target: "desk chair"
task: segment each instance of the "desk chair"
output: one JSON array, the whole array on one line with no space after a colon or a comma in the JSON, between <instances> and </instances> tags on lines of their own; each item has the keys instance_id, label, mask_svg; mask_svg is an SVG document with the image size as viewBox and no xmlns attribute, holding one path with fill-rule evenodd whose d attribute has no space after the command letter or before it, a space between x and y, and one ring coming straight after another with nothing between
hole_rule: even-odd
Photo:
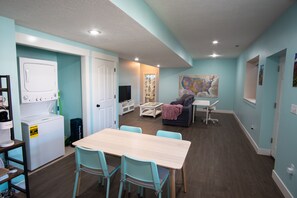
<instances>
[{"instance_id":1,"label":"desk chair","mask_svg":"<svg viewBox=\"0 0 297 198\"><path fill-rule=\"evenodd\" d=\"M120 128L120 130L125 131L138 133L142 133L142 129L139 127L125 125L121 125Z\"/></svg>"},{"instance_id":2,"label":"desk chair","mask_svg":"<svg viewBox=\"0 0 297 198\"><path fill-rule=\"evenodd\" d=\"M119 191L118 198L121 198L123 189L125 182L127 182L138 186L155 190L156 196L157 194L159 198L161 198L162 194L162 188L166 181L167 179L167 194L169 198L169 183L168 176L169 178L169 173L168 169L161 167L157 166L155 162L149 161L145 161L136 159L123 155L121 159L121 179ZM142 190L141 192L141 196L143 197Z\"/></svg>"},{"instance_id":3,"label":"desk chair","mask_svg":"<svg viewBox=\"0 0 297 198\"><path fill-rule=\"evenodd\" d=\"M107 164L105 156L103 152L98 150L93 150L77 146L76 145L75 151L76 167L75 184L74 182L73 198L79 194L80 174L81 171L87 172L87 173L99 176L99 180L101 176L107 180L106 194L106 198L110 197L109 196L110 181L110 177L120 168L120 163L119 159L118 162L114 160L109 162L111 164Z\"/></svg>"},{"instance_id":4,"label":"desk chair","mask_svg":"<svg viewBox=\"0 0 297 198\"><path fill-rule=\"evenodd\" d=\"M182 136L181 133L168 131L160 130L158 130L156 134L156 136L165 137L169 138L182 140ZM187 190L186 183L186 173L185 166L183 166L182 169L182 175L184 188L184 192L188 191Z\"/></svg>"},{"instance_id":5,"label":"desk chair","mask_svg":"<svg viewBox=\"0 0 297 198\"><path fill-rule=\"evenodd\" d=\"M213 123L218 122L218 119L211 118L211 114L213 110L214 111L216 110L216 106L219 101L219 100L216 101L204 109L206 109L206 119L204 121L207 125L208 123L208 121L212 121Z\"/></svg>"}]
</instances>

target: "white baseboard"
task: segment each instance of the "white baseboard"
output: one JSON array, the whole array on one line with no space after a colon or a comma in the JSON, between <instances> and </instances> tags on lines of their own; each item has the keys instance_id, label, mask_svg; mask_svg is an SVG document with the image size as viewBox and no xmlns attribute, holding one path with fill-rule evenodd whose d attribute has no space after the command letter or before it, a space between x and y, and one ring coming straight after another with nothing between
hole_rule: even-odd
<instances>
[{"instance_id":1,"label":"white baseboard","mask_svg":"<svg viewBox=\"0 0 297 198\"><path fill-rule=\"evenodd\" d=\"M272 177L274 181L277 185L279 189L280 189L282 193L285 197L286 198L293 198L293 196L283 182L280 177L279 177L275 171L274 169L272 172Z\"/></svg>"},{"instance_id":2,"label":"white baseboard","mask_svg":"<svg viewBox=\"0 0 297 198\"><path fill-rule=\"evenodd\" d=\"M233 113L233 114L238 122L240 126L244 132L244 133L252 145L256 152L256 153L260 155L271 156L271 149L266 149L258 147L257 143L255 142L249 133L240 120L234 112Z\"/></svg>"}]
</instances>

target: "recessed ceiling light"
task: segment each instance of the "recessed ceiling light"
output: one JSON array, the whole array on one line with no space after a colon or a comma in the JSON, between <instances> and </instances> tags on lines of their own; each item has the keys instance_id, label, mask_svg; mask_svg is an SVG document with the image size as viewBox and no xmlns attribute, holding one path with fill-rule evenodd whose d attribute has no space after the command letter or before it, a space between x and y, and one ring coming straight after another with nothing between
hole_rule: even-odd
<instances>
[{"instance_id":1,"label":"recessed ceiling light","mask_svg":"<svg viewBox=\"0 0 297 198\"><path fill-rule=\"evenodd\" d=\"M218 40L214 40L215 41L211 41L213 42L211 43L215 45L219 43Z\"/></svg>"},{"instance_id":2,"label":"recessed ceiling light","mask_svg":"<svg viewBox=\"0 0 297 198\"><path fill-rule=\"evenodd\" d=\"M157 67L159 68L160 66L158 63Z\"/></svg>"},{"instance_id":3,"label":"recessed ceiling light","mask_svg":"<svg viewBox=\"0 0 297 198\"><path fill-rule=\"evenodd\" d=\"M136 61L139 61L139 58L137 57L136 56L134 60Z\"/></svg>"},{"instance_id":4,"label":"recessed ceiling light","mask_svg":"<svg viewBox=\"0 0 297 198\"><path fill-rule=\"evenodd\" d=\"M96 36L102 33L102 32L96 29L93 29L88 31L90 35L95 36Z\"/></svg>"},{"instance_id":5,"label":"recessed ceiling light","mask_svg":"<svg viewBox=\"0 0 297 198\"><path fill-rule=\"evenodd\" d=\"M221 56L221 55L214 53L208 56L211 56L209 57L215 58Z\"/></svg>"}]
</instances>

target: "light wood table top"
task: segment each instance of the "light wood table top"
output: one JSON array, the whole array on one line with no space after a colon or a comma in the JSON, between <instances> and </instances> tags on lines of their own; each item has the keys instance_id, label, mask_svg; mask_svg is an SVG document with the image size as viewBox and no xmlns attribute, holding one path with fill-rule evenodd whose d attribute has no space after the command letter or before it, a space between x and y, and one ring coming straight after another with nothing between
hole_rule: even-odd
<instances>
[{"instance_id":1,"label":"light wood table top","mask_svg":"<svg viewBox=\"0 0 297 198\"><path fill-rule=\"evenodd\" d=\"M122 131L115 129L110 129L108 128L77 141L72 144L76 146L80 146L97 150L101 150L106 153L117 156L127 155L138 159L154 161L157 164L164 167L172 169L181 169L183 165L189 149L191 142L183 140L179 140L155 136L151 135L134 133Z\"/></svg>"}]
</instances>

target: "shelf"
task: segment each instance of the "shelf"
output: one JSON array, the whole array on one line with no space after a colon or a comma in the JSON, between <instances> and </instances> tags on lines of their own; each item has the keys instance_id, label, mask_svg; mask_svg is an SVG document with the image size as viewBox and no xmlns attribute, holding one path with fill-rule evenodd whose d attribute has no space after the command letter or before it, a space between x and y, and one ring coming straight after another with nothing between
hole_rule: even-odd
<instances>
[{"instance_id":1,"label":"shelf","mask_svg":"<svg viewBox=\"0 0 297 198\"><path fill-rule=\"evenodd\" d=\"M25 143L22 141L18 140L14 140L14 144L8 147L0 147L0 153L5 152L10 150L24 145Z\"/></svg>"},{"instance_id":2,"label":"shelf","mask_svg":"<svg viewBox=\"0 0 297 198\"><path fill-rule=\"evenodd\" d=\"M9 176L7 179L0 181L0 184L2 184L9 181L14 178L20 176L18 175L22 175L24 172L24 170L11 166L7 168L11 170L12 169L17 169L17 172L16 173L12 173L8 174Z\"/></svg>"},{"instance_id":3,"label":"shelf","mask_svg":"<svg viewBox=\"0 0 297 198\"><path fill-rule=\"evenodd\" d=\"M4 179L0 182L0 184L7 183L7 184L9 191L12 187L13 188L22 192L25 193L27 198L30 198L29 183L28 178L27 161L25 143L24 141L16 140L15 141L14 134L14 129L12 126L10 129L10 140L14 140L14 144L10 146L6 147L0 147L0 152L1 156L3 156L6 163L7 167L10 170L14 169L18 170L14 173L8 173L8 178ZM4 122L5 121L13 120L11 93L10 80L10 76L8 75L0 75L0 95L4 96L3 95L3 92L5 92L6 102L3 104L2 109L6 108L4 109L8 112L7 118L3 118ZM25 181L25 188L22 188L13 184L11 180L19 176L23 174ZM17 159L13 157L9 156L9 151L13 150L21 147L22 151L22 160ZM19 166L23 168L20 168L16 167L11 164L11 162L21 165ZM1 143L8 141L6 136L5 139L1 139Z\"/></svg>"}]
</instances>

